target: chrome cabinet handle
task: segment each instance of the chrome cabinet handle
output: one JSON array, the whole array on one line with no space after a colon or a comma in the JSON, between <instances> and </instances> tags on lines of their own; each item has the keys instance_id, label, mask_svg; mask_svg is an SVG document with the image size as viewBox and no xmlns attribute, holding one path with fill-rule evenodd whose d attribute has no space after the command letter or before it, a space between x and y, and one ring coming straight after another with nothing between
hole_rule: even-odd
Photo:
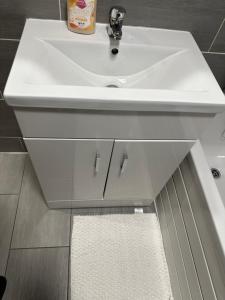
<instances>
[{"instance_id":1,"label":"chrome cabinet handle","mask_svg":"<svg viewBox=\"0 0 225 300\"><path fill-rule=\"evenodd\" d=\"M96 153L95 162L95 167L94 165L95 173L96 175L99 171L100 167L100 159L101 161L100 154L98 153Z\"/></svg>"},{"instance_id":2,"label":"chrome cabinet handle","mask_svg":"<svg viewBox=\"0 0 225 300\"><path fill-rule=\"evenodd\" d=\"M120 174L121 176L124 172L127 166L128 162L128 156L129 155L125 154L123 156L122 162L120 168Z\"/></svg>"}]
</instances>

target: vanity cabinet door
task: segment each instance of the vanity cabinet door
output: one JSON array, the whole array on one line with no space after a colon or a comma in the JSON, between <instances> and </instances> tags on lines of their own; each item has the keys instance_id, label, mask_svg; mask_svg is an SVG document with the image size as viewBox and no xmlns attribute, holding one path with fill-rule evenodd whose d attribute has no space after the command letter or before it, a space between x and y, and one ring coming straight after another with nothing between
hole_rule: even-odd
<instances>
[{"instance_id":1,"label":"vanity cabinet door","mask_svg":"<svg viewBox=\"0 0 225 300\"><path fill-rule=\"evenodd\" d=\"M130 140L116 140L111 161L109 173L104 198L109 200L128 199L126 200L145 199L154 199L161 190L175 170L179 165L190 149L194 142L195 141L189 141L171 140L167 141L163 140Z\"/></svg>"},{"instance_id":2,"label":"vanity cabinet door","mask_svg":"<svg viewBox=\"0 0 225 300\"><path fill-rule=\"evenodd\" d=\"M87 139L83 140L65 139L52 139L26 138L24 139L37 175L44 195L47 201L89 200L102 200L105 183L113 144L113 140L92 140Z\"/></svg>"}]
</instances>

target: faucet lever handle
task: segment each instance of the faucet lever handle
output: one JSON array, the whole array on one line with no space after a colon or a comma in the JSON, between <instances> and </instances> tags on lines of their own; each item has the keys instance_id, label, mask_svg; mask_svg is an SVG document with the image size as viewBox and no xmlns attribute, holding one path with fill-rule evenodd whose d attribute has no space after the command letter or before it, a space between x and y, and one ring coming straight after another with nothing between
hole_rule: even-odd
<instances>
[{"instance_id":1,"label":"faucet lever handle","mask_svg":"<svg viewBox=\"0 0 225 300\"><path fill-rule=\"evenodd\" d=\"M125 8L124 8L121 6L113 6L110 10L110 23L113 22L114 24L123 21L123 20L125 16L126 12Z\"/></svg>"}]
</instances>

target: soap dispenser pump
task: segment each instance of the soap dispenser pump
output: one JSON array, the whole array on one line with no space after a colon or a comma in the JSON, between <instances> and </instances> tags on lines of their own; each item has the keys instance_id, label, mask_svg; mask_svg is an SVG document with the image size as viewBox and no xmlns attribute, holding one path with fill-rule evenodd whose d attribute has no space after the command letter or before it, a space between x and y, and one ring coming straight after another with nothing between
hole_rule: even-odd
<instances>
[{"instance_id":1,"label":"soap dispenser pump","mask_svg":"<svg viewBox=\"0 0 225 300\"><path fill-rule=\"evenodd\" d=\"M77 33L87 34L91 34L95 32L96 16L96 12L97 0L67 0L68 22L68 26L69 30L70 30Z\"/></svg>"}]
</instances>

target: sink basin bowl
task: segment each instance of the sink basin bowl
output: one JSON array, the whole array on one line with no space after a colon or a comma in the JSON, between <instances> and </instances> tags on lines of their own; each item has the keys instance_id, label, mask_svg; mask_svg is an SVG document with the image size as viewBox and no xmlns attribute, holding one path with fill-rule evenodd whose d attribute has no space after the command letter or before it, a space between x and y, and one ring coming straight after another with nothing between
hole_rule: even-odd
<instances>
[{"instance_id":1,"label":"sink basin bowl","mask_svg":"<svg viewBox=\"0 0 225 300\"><path fill-rule=\"evenodd\" d=\"M115 45L110 44L105 24L97 24L96 34L88 36L75 34L67 30L65 22L59 21L27 19L25 27L17 53L4 93L6 101L11 105L18 106L93 109L130 110L141 110L215 112L223 110L225 103L223 94L190 33L186 32L139 27L124 26L122 39L119 44L119 53L115 55L110 51Z\"/></svg>"},{"instance_id":2,"label":"sink basin bowl","mask_svg":"<svg viewBox=\"0 0 225 300\"><path fill-rule=\"evenodd\" d=\"M143 44L139 45L122 43L119 46L119 53L116 55L112 55L108 40L105 42L85 43L73 41L51 40L35 40L36 45L35 49L32 53L34 62L38 62L38 66L33 67L30 63L30 70L26 75L25 82L30 84L59 85L88 86L150 89L150 88L186 90L205 90L199 73L195 71L196 65L187 63L194 58L189 50L169 47L150 46ZM180 68L186 65L184 71ZM167 75L173 73L173 77ZM32 71L33 76L30 75ZM181 72L183 76L180 76ZM195 84L200 83L200 85Z\"/></svg>"},{"instance_id":3,"label":"sink basin bowl","mask_svg":"<svg viewBox=\"0 0 225 300\"><path fill-rule=\"evenodd\" d=\"M26 82L32 84L56 84L82 86L96 86L101 87L110 86L114 86L122 88L134 87L139 88L148 88L149 79L153 77L151 73L160 69L160 65L175 59L175 57L183 51L175 48L171 48L142 45L135 45L123 44L119 45L119 54L113 56L109 43L97 42L93 43L89 42L84 43L75 41L49 40L36 41L36 50L33 56L43 53L43 59L41 60L36 57L33 58L34 61L40 61L39 68L35 68L33 72L35 76L31 78L28 73ZM59 62L56 71L55 66L55 61ZM39 48L39 53L36 52Z\"/></svg>"}]
</instances>

